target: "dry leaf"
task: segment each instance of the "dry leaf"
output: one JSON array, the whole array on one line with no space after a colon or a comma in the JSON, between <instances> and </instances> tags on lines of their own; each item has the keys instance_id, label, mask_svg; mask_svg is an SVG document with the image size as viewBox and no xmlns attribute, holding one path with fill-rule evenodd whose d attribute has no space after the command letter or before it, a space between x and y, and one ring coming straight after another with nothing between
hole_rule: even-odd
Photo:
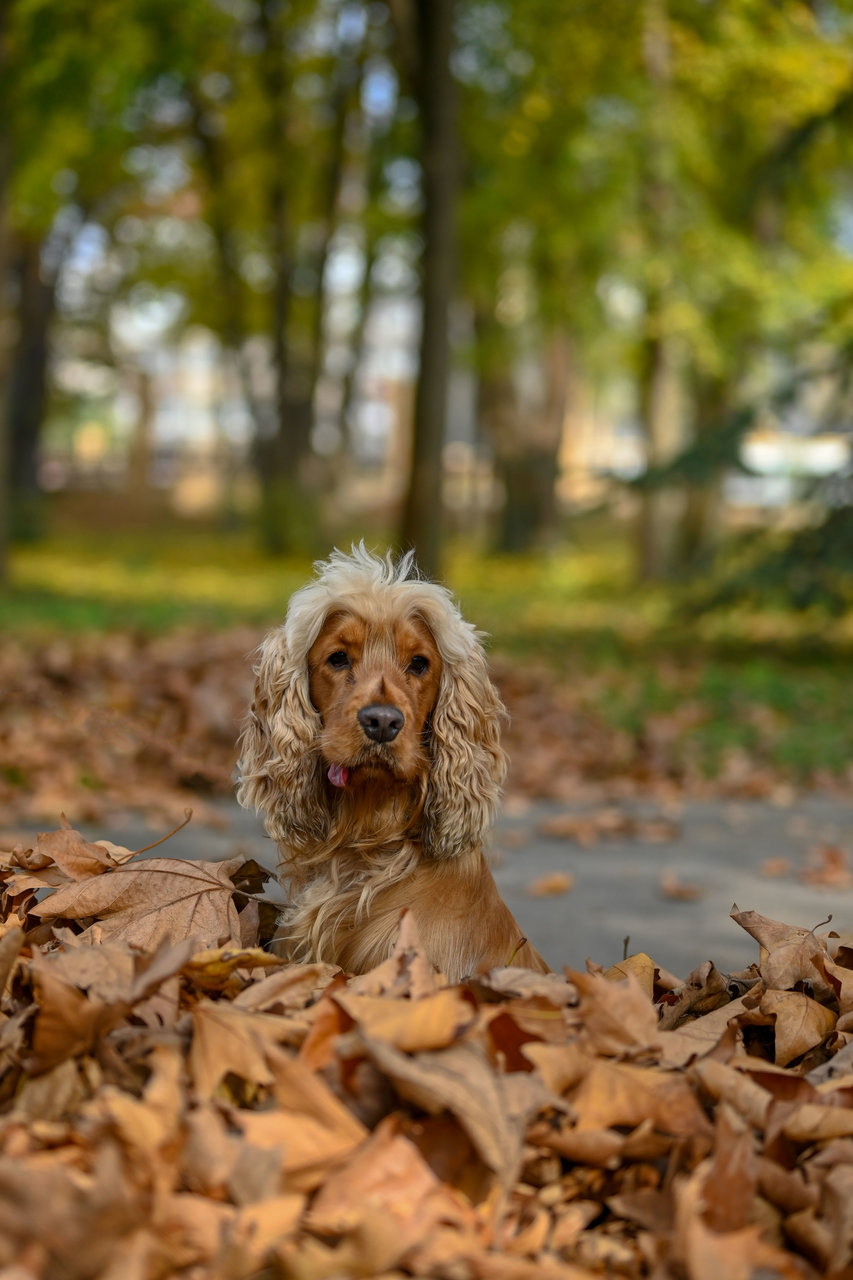
<instances>
[{"instance_id":1,"label":"dry leaf","mask_svg":"<svg viewBox=\"0 0 853 1280\"><path fill-rule=\"evenodd\" d=\"M853 882L853 875L849 863L849 850L837 846L824 845L808 850L807 863L801 873L800 878L803 882L808 884L839 889L849 888Z\"/></svg>"},{"instance_id":2,"label":"dry leaf","mask_svg":"<svg viewBox=\"0 0 853 1280\"><path fill-rule=\"evenodd\" d=\"M380 1040L405 1052L443 1048L455 1041L460 1032L474 1020L474 1008L453 988L444 988L416 1000L399 1000L356 994L340 989L332 997L367 1037Z\"/></svg>"},{"instance_id":3,"label":"dry leaf","mask_svg":"<svg viewBox=\"0 0 853 1280\"><path fill-rule=\"evenodd\" d=\"M705 891L701 886L682 881L676 873L670 870L666 870L661 875L659 885L661 895L669 900L682 901L697 901L704 895Z\"/></svg>"},{"instance_id":4,"label":"dry leaf","mask_svg":"<svg viewBox=\"0 0 853 1280\"><path fill-rule=\"evenodd\" d=\"M487 1166L500 1176L505 1185L514 1177L520 1164L525 1126L531 1115L552 1101L550 1093L541 1082L525 1074L496 1076L479 1045L461 1042L442 1052L420 1054L415 1058L409 1058L398 1050L379 1041L368 1041L366 1047L370 1058L390 1080L400 1095L433 1115L446 1108L456 1117Z\"/></svg>"},{"instance_id":5,"label":"dry leaf","mask_svg":"<svg viewBox=\"0 0 853 1280\"><path fill-rule=\"evenodd\" d=\"M530 896L541 897L558 896L571 891L574 886L574 877L568 872L553 872L537 878L529 883L527 887L527 892Z\"/></svg>"},{"instance_id":6,"label":"dry leaf","mask_svg":"<svg viewBox=\"0 0 853 1280\"><path fill-rule=\"evenodd\" d=\"M800 992L790 991L768 990L762 997L759 1007L760 1013L775 1017L775 1062L780 1065L786 1065L821 1043L831 1034L836 1022L836 1016L832 1011Z\"/></svg>"},{"instance_id":7,"label":"dry leaf","mask_svg":"<svg viewBox=\"0 0 853 1280\"><path fill-rule=\"evenodd\" d=\"M68 919L81 921L93 917L98 917L100 938L118 938L129 944L152 949L164 941L177 942L189 937L214 944L229 939L239 946L239 925L229 873L242 864L242 859L213 863L167 859L149 859L115 868L97 877L61 888L31 909L33 914L45 920Z\"/></svg>"},{"instance_id":8,"label":"dry leaf","mask_svg":"<svg viewBox=\"0 0 853 1280\"><path fill-rule=\"evenodd\" d=\"M649 956L644 953L635 953L618 964L611 966L603 975L607 981L619 981L626 978L630 975L635 979L645 994L651 999L654 993L656 966Z\"/></svg>"},{"instance_id":9,"label":"dry leaf","mask_svg":"<svg viewBox=\"0 0 853 1280\"><path fill-rule=\"evenodd\" d=\"M597 1051L607 1055L621 1056L658 1045L659 1037L658 1018L654 1006L632 973L622 982L609 982L602 976L571 971L568 975L580 994L580 1012L586 1036Z\"/></svg>"},{"instance_id":10,"label":"dry leaf","mask_svg":"<svg viewBox=\"0 0 853 1280\"><path fill-rule=\"evenodd\" d=\"M282 1029L273 1017L203 1000L193 1012L193 1035L189 1063L196 1094L202 1101L210 1098L223 1078L229 1073L257 1084L272 1084L273 1076L267 1062L267 1050L276 1043Z\"/></svg>"},{"instance_id":11,"label":"dry leaf","mask_svg":"<svg viewBox=\"0 0 853 1280\"><path fill-rule=\"evenodd\" d=\"M782 877L787 876L791 870L791 866L790 859L783 857L772 857L763 859L759 867L760 874L769 878Z\"/></svg>"}]
</instances>

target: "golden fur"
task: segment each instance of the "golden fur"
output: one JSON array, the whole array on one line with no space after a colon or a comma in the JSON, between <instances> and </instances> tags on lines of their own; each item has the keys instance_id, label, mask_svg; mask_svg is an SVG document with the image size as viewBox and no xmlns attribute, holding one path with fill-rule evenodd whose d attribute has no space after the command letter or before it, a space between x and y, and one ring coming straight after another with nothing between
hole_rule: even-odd
<instances>
[{"instance_id":1,"label":"golden fur","mask_svg":"<svg viewBox=\"0 0 853 1280\"><path fill-rule=\"evenodd\" d=\"M507 766L499 735L504 709L490 680L478 631L464 621L446 589L418 578L410 553L397 560L375 557L361 545L348 556L338 551L318 565L315 579L292 596L284 624L269 634L260 649L253 702L242 733L239 800L262 813L268 834L277 842L292 901L283 918L285 951L294 959L331 961L350 972L365 972L391 953L403 908L412 910L429 960L453 982L479 969L513 962L546 972L548 966L527 942L499 895L481 849L492 820Z\"/></svg>"}]
</instances>

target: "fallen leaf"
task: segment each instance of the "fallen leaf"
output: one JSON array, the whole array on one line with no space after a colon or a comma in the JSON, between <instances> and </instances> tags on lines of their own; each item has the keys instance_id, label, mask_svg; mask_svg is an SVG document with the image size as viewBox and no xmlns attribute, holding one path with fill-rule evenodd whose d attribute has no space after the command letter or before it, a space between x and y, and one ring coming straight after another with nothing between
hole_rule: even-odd
<instances>
[{"instance_id":1,"label":"fallen leaf","mask_svg":"<svg viewBox=\"0 0 853 1280\"><path fill-rule=\"evenodd\" d=\"M609 982L602 976L569 971L568 976L580 994L580 1014L584 1027L584 1034L595 1050L606 1055L621 1056L655 1046L659 1039L658 1017L653 1004L633 974L629 974L622 982Z\"/></svg>"},{"instance_id":2,"label":"fallen leaf","mask_svg":"<svg viewBox=\"0 0 853 1280\"><path fill-rule=\"evenodd\" d=\"M791 866L790 859L783 857L771 857L762 860L759 867L759 873L769 878L782 877L787 876L791 870Z\"/></svg>"},{"instance_id":3,"label":"fallen leaf","mask_svg":"<svg viewBox=\"0 0 853 1280\"><path fill-rule=\"evenodd\" d=\"M101 938L119 938L129 944L151 949L164 941L176 942L189 937L214 944L230 938L239 946L239 925L229 873L242 863L242 859L218 863L161 859L150 859L114 868L97 877L61 888L31 909L33 915L48 920L64 919L82 920L97 916Z\"/></svg>"},{"instance_id":4,"label":"fallen leaf","mask_svg":"<svg viewBox=\"0 0 853 1280\"><path fill-rule=\"evenodd\" d=\"M275 1019L267 1015L250 1012L224 1004L202 1000L193 1012L193 1037L190 1050L189 1067L197 1096L203 1101L209 1099L225 1076L229 1073L257 1084L272 1084L273 1076L267 1061L267 1050L276 1043L282 1029Z\"/></svg>"},{"instance_id":5,"label":"fallen leaf","mask_svg":"<svg viewBox=\"0 0 853 1280\"><path fill-rule=\"evenodd\" d=\"M760 1013L775 1017L775 1062L780 1065L786 1065L821 1043L831 1034L836 1022L836 1015L829 1009L802 993L793 991L768 990L763 994L759 1007Z\"/></svg>"},{"instance_id":6,"label":"fallen leaf","mask_svg":"<svg viewBox=\"0 0 853 1280\"><path fill-rule=\"evenodd\" d=\"M29 1069L34 1073L46 1070L64 1060L90 1051L101 1037L123 1020L131 1007L127 1001L108 1002L86 994L61 976L59 964L36 951L32 960L34 993L38 1006L33 1033L33 1054Z\"/></svg>"},{"instance_id":7,"label":"fallen leaf","mask_svg":"<svg viewBox=\"0 0 853 1280\"><path fill-rule=\"evenodd\" d=\"M758 1178L758 1168L752 1130L733 1108L724 1104L717 1110L715 1131L714 1150L703 1185L702 1215L705 1223L716 1232L732 1232L746 1227L753 1218Z\"/></svg>"},{"instance_id":8,"label":"fallen leaf","mask_svg":"<svg viewBox=\"0 0 853 1280\"><path fill-rule=\"evenodd\" d=\"M574 877L568 872L553 872L537 878L527 884L527 892L530 896L543 897L558 896L571 891L574 886Z\"/></svg>"},{"instance_id":9,"label":"fallen leaf","mask_svg":"<svg viewBox=\"0 0 853 1280\"><path fill-rule=\"evenodd\" d=\"M273 1149L281 1172L282 1188L288 1192L312 1190L365 1139L367 1130L331 1091L325 1081L305 1063L279 1050L268 1054L273 1076L273 1092L277 1104L275 1110L255 1111L243 1109L233 1112L233 1119L251 1145L260 1149Z\"/></svg>"},{"instance_id":10,"label":"fallen leaf","mask_svg":"<svg viewBox=\"0 0 853 1280\"><path fill-rule=\"evenodd\" d=\"M766 986L779 991L789 990L799 982L820 983L820 973L815 961L827 954L825 939L817 937L813 932L801 928L788 926L759 915L755 912L740 912L734 907L731 916L758 941L763 949L759 967ZM827 994L830 989L823 983Z\"/></svg>"},{"instance_id":11,"label":"fallen leaf","mask_svg":"<svg viewBox=\"0 0 853 1280\"><path fill-rule=\"evenodd\" d=\"M705 891L701 886L682 881L676 873L670 870L666 870L661 874L659 885L661 895L667 899L679 901L697 901L704 895Z\"/></svg>"},{"instance_id":12,"label":"fallen leaf","mask_svg":"<svg viewBox=\"0 0 853 1280\"><path fill-rule=\"evenodd\" d=\"M103 845L88 843L80 833L66 824L61 829L48 833L39 834L36 847L36 853L47 857L72 880L77 881L84 880L102 873L109 868L114 866L115 862L110 853Z\"/></svg>"},{"instance_id":13,"label":"fallen leaf","mask_svg":"<svg viewBox=\"0 0 853 1280\"><path fill-rule=\"evenodd\" d=\"M461 1031L474 1020L474 1008L453 988L446 987L416 1000L398 1000L357 994L344 990L336 991L332 997L367 1037L378 1039L408 1053L445 1047L457 1039Z\"/></svg>"},{"instance_id":14,"label":"fallen leaf","mask_svg":"<svg viewBox=\"0 0 853 1280\"><path fill-rule=\"evenodd\" d=\"M610 967L603 975L607 981L620 981L631 975L637 982L643 991L651 1001L654 991L656 967L650 957L644 953L640 952L627 957L624 961Z\"/></svg>"},{"instance_id":15,"label":"fallen leaf","mask_svg":"<svg viewBox=\"0 0 853 1280\"><path fill-rule=\"evenodd\" d=\"M849 851L841 847L830 845L821 845L809 850L806 864L801 873L800 878L804 883L818 886L834 888L849 888L853 882L853 875L849 863Z\"/></svg>"},{"instance_id":16,"label":"fallen leaf","mask_svg":"<svg viewBox=\"0 0 853 1280\"><path fill-rule=\"evenodd\" d=\"M446 1108L456 1117L487 1166L500 1176L505 1186L514 1178L520 1164L526 1123L533 1114L553 1101L544 1084L526 1074L496 1075L480 1047L473 1043L458 1043L441 1052L422 1053L411 1059L391 1046L377 1040L365 1043L368 1056L390 1080L401 1096L433 1115Z\"/></svg>"},{"instance_id":17,"label":"fallen leaf","mask_svg":"<svg viewBox=\"0 0 853 1280\"><path fill-rule=\"evenodd\" d=\"M788 1254L763 1240L761 1226L754 1224L723 1233L716 1232L705 1223L703 1212L710 1164L700 1165L688 1180L682 1180L676 1191L676 1223L673 1245L675 1256L683 1262L690 1280L718 1280L722 1275L728 1280L753 1280L758 1275L771 1275L781 1280L802 1280L802 1270Z\"/></svg>"},{"instance_id":18,"label":"fallen leaf","mask_svg":"<svg viewBox=\"0 0 853 1280\"><path fill-rule=\"evenodd\" d=\"M305 1223L309 1229L324 1236L349 1236L356 1242L370 1243L371 1257L363 1257L362 1266L369 1269L398 1267L408 1254L433 1238L436 1232L452 1227L457 1237L456 1246L461 1254L479 1244L484 1232L473 1210L437 1178L412 1142L400 1130L399 1121L391 1116L382 1123L344 1168L332 1174L315 1197ZM375 1255L378 1221L387 1224L379 1257Z\"/></svg>"}]
</instances>

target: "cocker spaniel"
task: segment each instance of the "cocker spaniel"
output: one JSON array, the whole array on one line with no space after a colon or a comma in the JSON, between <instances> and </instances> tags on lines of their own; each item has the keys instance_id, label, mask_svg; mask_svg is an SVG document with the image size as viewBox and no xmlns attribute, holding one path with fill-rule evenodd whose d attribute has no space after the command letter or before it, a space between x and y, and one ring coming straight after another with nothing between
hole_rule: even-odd
<instances>
[{"instance_id":1,"label":"cocker spaniel","mask_svg":"<svg viewBox=\"0 0 853 1280\"><path fill-rule=\"evenodd\" d=\"M329 961L352 973L365 972L391 954L403 908L412 911L429 961L452 982L486 968L512 963L545 972L549 967L523 936L497 889L483 854L483 839L491 823L507 766L499 729L505 711L489 678L479 633L462 618L446 588L420 579L409 552L396 561L371 555L362 544L316 565L317 577L292 596L284 623L264 640L256 667L254 699L241 736L239 800L260 812L280 851L280 873L289 883L290 903L282 919L285 951L291 959Z\"/></svg>"}]
</instances>

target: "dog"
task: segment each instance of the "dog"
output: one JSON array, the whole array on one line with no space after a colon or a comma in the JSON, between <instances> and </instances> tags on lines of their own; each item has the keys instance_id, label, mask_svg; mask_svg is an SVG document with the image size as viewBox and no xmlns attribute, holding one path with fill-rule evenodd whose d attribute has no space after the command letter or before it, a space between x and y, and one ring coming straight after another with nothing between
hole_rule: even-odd
<instances>
[{"instance_id":1,"label":"dog","mask_svg":"<svg viewBox=\"0 0 853 1280\"><path fill-rule=\"evenodd\" d=\"M480 633L462 618L448 590L419 576L412 554L376 556L361 543L348 555L337 550L315 566L315 578L291 597L284 623L268 635L258 652L253 700L240 739L238 800L259 812L280 853L279 873L288 883L290 903L282 918L284 955L293 960L332 962L348 973L365 973L391 954L404 908L412 912L428 961L450 981L510 963L547 973L548 965L525 938L499 894L483 853L483 840L493 820L507 763L499 738L505 710L489 676Z\"/></svg>"}]
</instances>

